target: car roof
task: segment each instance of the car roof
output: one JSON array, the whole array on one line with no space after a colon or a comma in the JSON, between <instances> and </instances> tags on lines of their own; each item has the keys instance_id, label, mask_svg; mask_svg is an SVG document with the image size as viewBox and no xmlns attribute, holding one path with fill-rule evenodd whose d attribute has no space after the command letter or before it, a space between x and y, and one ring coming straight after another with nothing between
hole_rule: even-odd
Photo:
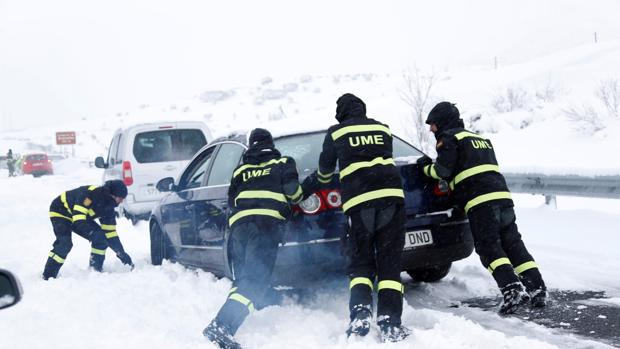
<instances>
[{"instance_id":1,"label":"car roof","mask_svg":"<svg viewBox=\"0 0 620 349\"><path fill-rule=\"evenodd\" d=\"M211 144L228 141L232 141L237 142L243 144L247 146L249 141L249 137L250 131L234 131L228 135L220 137L215 139L208 144ZM324 129L322 130L316 130L296 131L283 131L275 133L276 134L272 133L273 138L276 139L291 136L323 132L327 131Z\"/></svg>"}]
</instances>

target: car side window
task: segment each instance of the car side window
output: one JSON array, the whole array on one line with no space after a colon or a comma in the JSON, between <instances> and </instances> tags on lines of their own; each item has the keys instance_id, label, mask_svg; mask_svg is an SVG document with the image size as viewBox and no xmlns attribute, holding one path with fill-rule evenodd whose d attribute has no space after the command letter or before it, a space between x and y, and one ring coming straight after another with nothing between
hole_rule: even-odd
<instances>
[{"instance_id":1,"label":"car side window","mask_svg":"<svg viewBox=\"0 0 620 349\"><path fill-rule=\"evenodd\" d=\"M119 139L120 138L120 134L116 134L112 139L109 149L107 162L109 165L113 165L119 162L116 159L117 152Z\"/></svg>"},{"instance_id":2,"label":"car side window","mask_svg":"<svg viewBox=\"0 0 620 349\"><path fill-rule=\"evenodd\" d=\"M216 147L215 146L209 148L205 150L197 157L194 160L188 167L181 177L179 184L180 189L183 190L195 188L201 186L212 159L214 151Z\"/></svg>"},{"instance_id":3,"label":"car side window","mask_svg":"<svg viewBox=\"0 0 620 349\"><path fill-rule=\"evenodd\" d=\"M220 148L213 163L212 169L207 180L207 186L224 185L229 184L234 170L239 164L242 155L245 149L241 145L234 143L223 143Z\"/></svg>"}]
</instances>

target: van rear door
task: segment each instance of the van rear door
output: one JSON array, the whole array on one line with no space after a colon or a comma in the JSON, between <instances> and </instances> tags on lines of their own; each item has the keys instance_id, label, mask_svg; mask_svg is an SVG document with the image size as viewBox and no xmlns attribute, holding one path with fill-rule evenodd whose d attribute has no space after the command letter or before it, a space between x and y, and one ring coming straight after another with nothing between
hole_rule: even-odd
<instances>
[{"instance_id":1,"label":"van rear door","mask_svg":"<svg viewBox=\"0 0 620 349\"><path fill-rule=\"evenodd\" d=\"M207 141L202 130L197 128L177 128L173 126L162 126L158 129L135 133L133 144L132 154L136 161L129 164L123 164L125 175L130 174L136 187L131 189L136 201L150 201L159 200L164 194L159 192L155 187L156 183L161 179L167 177L176 177L193 155L205 145Z\"/></svg>"}]
</instances>

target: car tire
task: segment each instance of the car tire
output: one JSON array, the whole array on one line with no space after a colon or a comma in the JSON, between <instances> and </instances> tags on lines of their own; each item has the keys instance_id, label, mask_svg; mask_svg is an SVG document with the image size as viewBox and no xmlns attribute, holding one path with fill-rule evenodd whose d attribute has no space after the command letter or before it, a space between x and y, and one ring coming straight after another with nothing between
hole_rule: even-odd
<instances>
[{"instance_id":1,"label":"car tire","mask_svg":"<svg viewBox=\"0 0 620 349\"><path fill-rule=\"evenodd\" d=\"M447 276L451 268L451 262L446 264L417 269L409 270L405 271L416 281L425 282L436 282Z\"/></svg>"},{"instance_id":2,"label":"car tire","mask_svg":"<svg viewBox=\"0 0 620 349\"><path fill-rule=\"evenodd\" d=\"M154 265L161 265L164 259L166 259L166 252L163 233L157 223L152 223L150 230L150 237L151 259L151 263Z\"/></svg>"}]
</instances>

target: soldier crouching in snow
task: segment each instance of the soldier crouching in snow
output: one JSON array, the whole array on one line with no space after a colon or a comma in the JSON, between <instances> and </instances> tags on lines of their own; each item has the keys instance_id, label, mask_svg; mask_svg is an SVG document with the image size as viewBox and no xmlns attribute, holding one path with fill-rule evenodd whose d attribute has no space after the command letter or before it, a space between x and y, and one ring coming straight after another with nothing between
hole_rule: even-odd
<instances>
[{"instance_id":1,"label":"soldier crouching in snow","mask_svg":"<svg viewBox=\"0 0 620 349\"><path fill-rule=\"evenodd\" d=\"M454 104L447 102L441 102L432 109L426 121L437 140L436 148L438 156L434 164L426 155L417 160L419 168L426 176L448 181L458 203L468 216L476 250L483 264L492 274L500 289L504 299L500 309L501 314L513 313L521 306L529 302L535 307L545 306L547 293L545 285L537 265L525 246L518 231L511 196L504 178L500 172L491 141L477 134L466 130L459 112Z\"/></svg>"},{"instance_id":2,"label":"soldier crouching in snow","mask_svg":"<svg viewBox=\"0 0 620 349\"><path fill-rule=\"evenodd\" d=\"M97 271L101 271L105 257L105 251L108 246L114 251L121 262L133 268L133 263L130 257L124 250L116 231L116 217L114 208L120 204L127 195L127 188L122 180L109 180L102 187L94 186L83 186L64 192L52 201L49 214L56 239L50 252L43 273L43 279L56 278L58 273L73 245L71 237L72 231L91 242L90 267ZM98 217L100 224L94 222Z\"/></svg>"}]
</instances>

